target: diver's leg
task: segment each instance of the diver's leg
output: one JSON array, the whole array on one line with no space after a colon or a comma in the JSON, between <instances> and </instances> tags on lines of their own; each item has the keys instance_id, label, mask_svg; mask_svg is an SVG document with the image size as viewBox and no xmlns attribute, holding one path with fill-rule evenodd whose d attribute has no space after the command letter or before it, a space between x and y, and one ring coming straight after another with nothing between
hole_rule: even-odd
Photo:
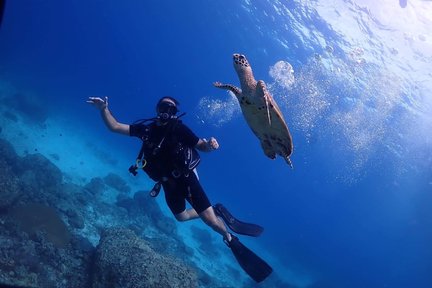
<instances>
[{"instance_id":1,"label":"diver's leg","mask_svg":"<svg viewBox=\"0 0 432 288\"><path fill-rule=\"evenodd\" d=\"M164 189L165 198L166 202L172 213L178 221L182 222L199 218L199 216L195 209L186 209L186 202L182 190L186 189L184 183L178 181L174 179L169 179L161 183Z\"/></svg>"},{"instance_id":2,"label":"diver's leg","mask_svg":"<svg viewBox=\"0 0 432 288\"><path fill-rule=\"evenodd\" d=\"M231 235L227 230L225 225L216 215L214 211L212 206L210 206L199 214L199 217L209 226L215 231L221 235L229 242L231 241Z\"/></svg>"},{"instance_id":3,"label":"diver's leg","mask_svg":"<svg viewBox=\"0 0 432 288\"><path fill-rule=\"evenodd\" d=\"M181 222L182 222L199 218L199 216L195 209L191 208L192 209L187 209L180 213L174 215L177 220Z\"/></svg>"},{"instance_id":4,"label":"diver's leg","mask_svg":"<svg viewBox=\"0 0 432 288\"><path fill-rule=\"evenodd\" d=\"M224 223L217 217L214 211L212 205L207 208L199 214L193 208L185 210L182 212L174 215L177 220L181 222L197 219L199 217L209 226L215 231L217 232L230 242L231 236L227 230Z\"/></svg>"},{"instance_id":5,"label":"diver's leg","mask_svg":"<svg viewBox=\"0 0 432 288\"><path fill-rule=\"evenodd\" d=\"M195 213L209 226L215 231L224 237L228 242L231 241L231 234L227 230L224 223L217 217L214 210L197 177L196 173L190 173L186 179L188 184L187 189L187 197L186 199L191 205L194 209Z\"/></svg>"}]
</instances>

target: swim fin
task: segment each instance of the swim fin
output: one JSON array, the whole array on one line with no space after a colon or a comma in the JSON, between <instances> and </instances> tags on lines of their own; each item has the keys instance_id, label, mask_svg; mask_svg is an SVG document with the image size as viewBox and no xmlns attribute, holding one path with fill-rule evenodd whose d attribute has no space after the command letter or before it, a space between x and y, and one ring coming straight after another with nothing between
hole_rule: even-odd
<instances>
[{"instance_id":1,"label":"swim fin","mask_svg":"<svg viewBox=\"0 0 432 288\"><path fill-rule=\"evenodd\" d=\"M273 270L265 261L258 256L252 251L241 243L238 238L232 235L232 240L229 242L226 241L226 243L233 253L238 262L243 269L251 278L257 282L261 282L271 274Z\"/></svg>"},{"instance_id":2,"label":"swim fin","mask_svg":"<svg viewBox=\"0 0 432 288\"><path fill-rule=\"evenodd\" d=\"M256 237L262 233L264 229L263 227L256 224L243 222L235 218L222 204L219 203L213 206L215 212L217 216L221 217L225 223L233 232L244 235Z\"/></svg>"}]
</instances>

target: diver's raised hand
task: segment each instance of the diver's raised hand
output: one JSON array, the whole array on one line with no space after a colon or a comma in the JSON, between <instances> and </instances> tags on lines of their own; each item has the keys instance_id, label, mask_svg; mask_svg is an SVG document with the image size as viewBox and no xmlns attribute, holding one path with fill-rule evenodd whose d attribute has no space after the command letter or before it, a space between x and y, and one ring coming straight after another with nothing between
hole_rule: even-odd
<instances>
[{"instance_id":1,"label":"diver's raised hand","mask_svg":"<svg viewBox=\"0 0 432 288\"><path fill-rule=\"evenodd\" d=\"M204 138L200 139L195 147L201 151L205 152L209 152L215 150L219 148L219 145L217 141L214 137L212 137L208 140L207 140Z\"/></svg>"},{"instance_id":2,"label":"diver's raised hand","mask_svg":"<svg viewBox=\"0 0 432 288\"><path fill-rule=\"evenodd\" d=\"M210 151L215 150L219 148L219 144L215 138L214 137L210 137L210 138L207 142L209 149Z\"/></svg>"},{"instance_id":3,"label":"diver's raised hand","mask_svg":"<svg viewBox=\"0 0 432 288\"><path fill-rule=\"evenodd\" d=\"M99 97L89 97L87 101L86 102L93 105L94 106L99 110L104 110L102 109L108 108L108 98L106 95L104 99L103 99Z\"/></svg>"}]
</instances>

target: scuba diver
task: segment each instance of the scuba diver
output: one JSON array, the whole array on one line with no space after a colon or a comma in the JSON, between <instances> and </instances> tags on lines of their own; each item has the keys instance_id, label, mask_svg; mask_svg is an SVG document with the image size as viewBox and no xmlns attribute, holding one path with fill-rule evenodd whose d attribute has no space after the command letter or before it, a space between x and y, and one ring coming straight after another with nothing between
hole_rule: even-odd
<instances>
[{"instance_id":1,"label":"scuba diver","mask_svg":"<svg viewBox=\"0 0 432 288\"><path fill-rule=\"evenodd\" d=\"M241 266L255 281L260 282L272 273L272 268L263 260L241 243L238 238L228 231L224 223L234 232L250 236L259 236L264 229L260 226L255 224L242 222L231 215L229 211L220 203L212 206L199 181L196 169L200 161L200 157L196 149L203 152L210 152L220 148L217 140L212 137L207 140L196 136L180 119L185 114L177 115L179 102L170 96L165 96L158 101L156 107L157 116L149 119L141 119L129 125L118 122L108 108L108 98L91 97L86 101L100 110L103 121L110 131L129 136L138 137L143 141L135 164L128 169L133 175L137 175L137 170L142 169L156 183L149 196L156 197L162 187L164 191L166 203L176 219L181 222L200 218L205 223L222 236L224 241L231 250ZM186 200L192 208L186 209Z\"/></svg>"}]
</instances>

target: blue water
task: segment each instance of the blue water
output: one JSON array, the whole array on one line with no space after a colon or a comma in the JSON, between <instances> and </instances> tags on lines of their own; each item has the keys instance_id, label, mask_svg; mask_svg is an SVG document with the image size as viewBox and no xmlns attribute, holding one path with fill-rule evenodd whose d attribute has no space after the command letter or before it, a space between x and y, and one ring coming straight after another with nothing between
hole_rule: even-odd
<instances>
[{"instance_id":1,"label":"blue water","mask_svg":"<svg viewBox=\"0 0 432 288\"><path fill-rule=\"evenodd\" d=\"M111 109L121 122L128 123L154 114L154 104L161 96L170 95L180 100L182 110L187 112L184 121L201 137L216 136L221 146L218 151L204 155L200 170L202 182L211 200L223 203L245 219L259 223L267 228L263 236L248 242L271 260L277 271L290 271L290 275L279 275L295 287L432 287L432 97L432 75L430 69L432 62L432 1L409 0L405 9L396 0L234 1L223 0L157 1L94 1L14 0L8 2L0 33L0 78L18 87L36 92L51 112L76 123L77 129L88 129L97 137L105 137L108 145L123 149L133 158L139 145L131 139L108 136L96 112L84 102L90 95L109 96ZM294 139L293 171L279 158L273 161L265 157L257 140L242 117L235 98L211 85L215 81L240 85L231 63L232 53L244 53L251 63L256 78L267 82L287 121ZM294 72L275 69L271 77L269 72L279 60L290 63Z\"/></svg>"}]
</instances>

